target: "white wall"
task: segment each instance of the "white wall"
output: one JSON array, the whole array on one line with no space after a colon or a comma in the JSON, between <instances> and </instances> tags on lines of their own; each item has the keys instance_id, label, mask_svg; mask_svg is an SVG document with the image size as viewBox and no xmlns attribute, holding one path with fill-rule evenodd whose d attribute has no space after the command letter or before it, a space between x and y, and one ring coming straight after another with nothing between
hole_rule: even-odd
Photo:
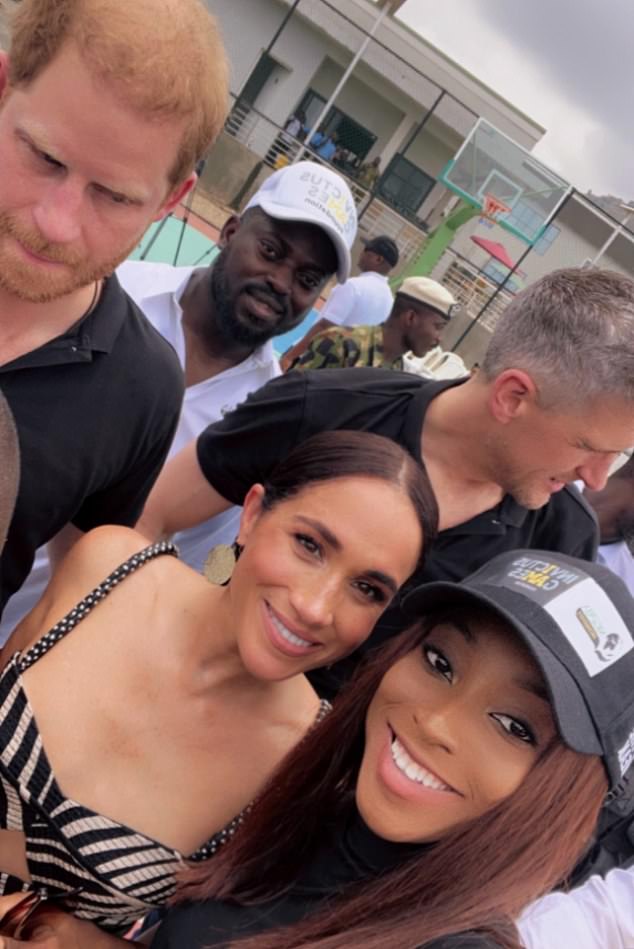
<instances>
[{"instance_id":1,"label":"white wall","mask_svg":"<svg viewBox=\"0 0 634 949\"><path fill-rule=\"evenodd\" d=\"M461 138L432 116L429 121L407 150L406 158L432 176L437 177L449 160L455 153L461 142Z\"/></svg>"},{"instance_id":2,"label":"white wall","mask_svg":"<svg viewBox=\"0 0 634 949\"><path fill-rule=\"evenodd\" d=\"M231 64L231 91L238 93L281 23L285 12L285 5L275 0L206 0L207 5L218 18ZM287 70L270 89L266 89L266 115L281 126L292 111L324 59L326 45L323 37L309 28L301 18L292 16L270 54Z\"/></svg>"}]
</instances>

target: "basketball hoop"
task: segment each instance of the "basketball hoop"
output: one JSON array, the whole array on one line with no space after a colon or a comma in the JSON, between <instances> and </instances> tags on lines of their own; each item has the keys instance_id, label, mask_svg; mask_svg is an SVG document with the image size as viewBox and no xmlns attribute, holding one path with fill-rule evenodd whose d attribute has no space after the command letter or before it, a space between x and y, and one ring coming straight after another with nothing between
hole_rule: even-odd
<instances>
[{"instance_id":1,"label":"basketball hoop","mask_svg":"<svg viewBox=\"0 0 634 949\"><path fill-rule=\"evenodd\" d=\"M510 213L512 209L506 204L498 198L491 194L485 194L482 209L482 217L496 223L501 215Z\"/></svg>"}]
</instances>

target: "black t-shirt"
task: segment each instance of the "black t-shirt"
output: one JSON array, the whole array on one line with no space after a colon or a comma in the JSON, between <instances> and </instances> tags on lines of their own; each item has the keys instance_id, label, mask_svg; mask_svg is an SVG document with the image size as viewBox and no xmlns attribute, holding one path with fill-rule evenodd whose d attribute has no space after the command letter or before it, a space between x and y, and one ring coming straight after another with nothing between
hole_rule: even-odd
<instances>
[{"instance_id":1,"label":"black t-shirt","mask_svg":"<svg viewBox=\"0 0 634 949\"><path fill-rule=\"evenodd\" d=\"M478 933L468 933L450 935L430 943L423 947L418 947L418 949L500 949L500 944L486 936Z\"/></svg>"},{"instance_id":2,"label":"black t-shirt","mask_svg":"<svg viewBox=\"0 0 634 949\"><path fill-rule=\"evenodd\" d=\"M303 918L298 904L267 904L266 908L240 907L223 904L198 903L184 905L169 911L151 944L153 949L224 949L231 944L228 940L253 935L277 925L289 925ZM501 949L499 944L483 934L468 932L448 935L416 948L418 949ZM235 949L239 949L240 943L235 942Z\"/></svg>"},{"instance_id":3,"label":"black t-shirt","mask_svg":"<svg viewBox=\"0 0 634 949\"><path fill-rule=\"evenodd\" d=\"M12 409L18 430L21 456L20 486L16 508L0 563L0 607L21 586L31 567L35 551L69 522L83 531L107 523L133 525L139 517L146 498L164 462L177 424L184 390L183 374L175 353L122 290L115 275L106 280L98 306L63 335L0 367L0 387Z\"/></svg>"},{"instance_id":4,"label":"black t-shirt","mask_svg":"<svg viewBox=\"0 0 634 949\"><path fill-rule=\"evenodd\" d=\"M234 504L241 504L251 484L264 481L277 462L308 437L321 431L342 429L370 431L393 439L419 461L423 422L428 405L437 394L465 380L429 381L408 373L376 369L337 369L308 372L291 372L268 383L220 421L209 426L198 438L198 459L204 475L217 492ZM498 553L519 548L552 550L587 559L595 559L598 537L595 516L573 486L554 494L545 506L536 511L525 509L507 495L497 506L457 526L441 532L424 566L411 583L439 580L459 581ZM369 641L351 657L329 668L310 674L314 685L326 696L333 696L358 663L360 656L404 627L405 621L396 602L382 617Z\"/></svg>"},{"instance_id":5,"label":"black t-shirt","mask_svg":"<svg viewBox=\"0 0 634 949\"><path fill-rule=\"evenodd\" d=\"M296 882L287 893L280 897L257 905L245 906L212 900L200 903L181 905L169 910L152 943L153 949L202 949L208 947L222 949L238 938L298 922L319 910L324 901L337 897L347 885L378 877L420 853L422 845L390 843L375 835L364 823L355 808L348 820L324 825L322 844L313 858L298 870ZM425 945L424 949L497 949L496 945L479 934L464 933L445 937Z\"/></svg>"}]
</instances>

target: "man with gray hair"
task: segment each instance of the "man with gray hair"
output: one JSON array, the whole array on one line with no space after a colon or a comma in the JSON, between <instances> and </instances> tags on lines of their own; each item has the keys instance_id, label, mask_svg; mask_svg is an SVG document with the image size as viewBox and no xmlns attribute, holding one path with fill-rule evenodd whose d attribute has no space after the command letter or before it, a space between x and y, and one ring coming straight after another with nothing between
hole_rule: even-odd
<instances>
[{"instance_id":1,"label":"man with gray hair","mask_svg":"<svg viewBox=\"0 0 634 949\"><path fill-rule=\"evenodd\" d=\"M392 438L425 464L435 490L440 509L440 535L415 581L460 579L498 553L520 547L557 551L590 559L596 555L597 531L594 516L571 482L579 480L595 490L603 486L615 457L634 443L634 280L608 271L563 270L544 277L517 296L501 318L479 372L468 379L426 380L404 372L363 369L290 373L267 384L221 421L212 425L170 462L150 499L142 524L149 537L170 534L240 502L251 484L265 480L276 460L311 434L330 428L369 430ZM328 670L320 670L313 679L324 693L333 694L358 662L358 653ZM370 641L372 646L400 631L406 622L396 604L385 613Z\"/></svg>"}]
</instances>

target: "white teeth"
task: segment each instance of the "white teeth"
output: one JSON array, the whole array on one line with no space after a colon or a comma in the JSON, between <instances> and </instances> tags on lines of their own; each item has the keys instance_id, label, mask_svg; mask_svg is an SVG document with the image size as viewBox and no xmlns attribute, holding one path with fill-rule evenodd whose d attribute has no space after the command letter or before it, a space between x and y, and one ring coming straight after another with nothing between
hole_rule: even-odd
<instances>
[{"instance_id":1,"label":"white teeth","mask_svg":"<svg viewBox=\"0 0 634 949\"><path fill-rule=\"evenodd\" d=\"M283 639L292 644L298 647L309 647L315 645L312 643L302 639L288 630L274 614L270 610L269 612L272 622L276 629Z\"/></svg>"},{"instance_id":2,"label":"white teeth","mask_svg":"<svg viewBox=\"0 0 634 949\"><path fill-rule=\"evenodd\" d=\"M391 751L392 757L398 769L409 779L432 789L446 791L452 790L447 785L440 781L437 777L414 761L397 738L395 737L391 745Z\"/></svg>"}]
</instances>

